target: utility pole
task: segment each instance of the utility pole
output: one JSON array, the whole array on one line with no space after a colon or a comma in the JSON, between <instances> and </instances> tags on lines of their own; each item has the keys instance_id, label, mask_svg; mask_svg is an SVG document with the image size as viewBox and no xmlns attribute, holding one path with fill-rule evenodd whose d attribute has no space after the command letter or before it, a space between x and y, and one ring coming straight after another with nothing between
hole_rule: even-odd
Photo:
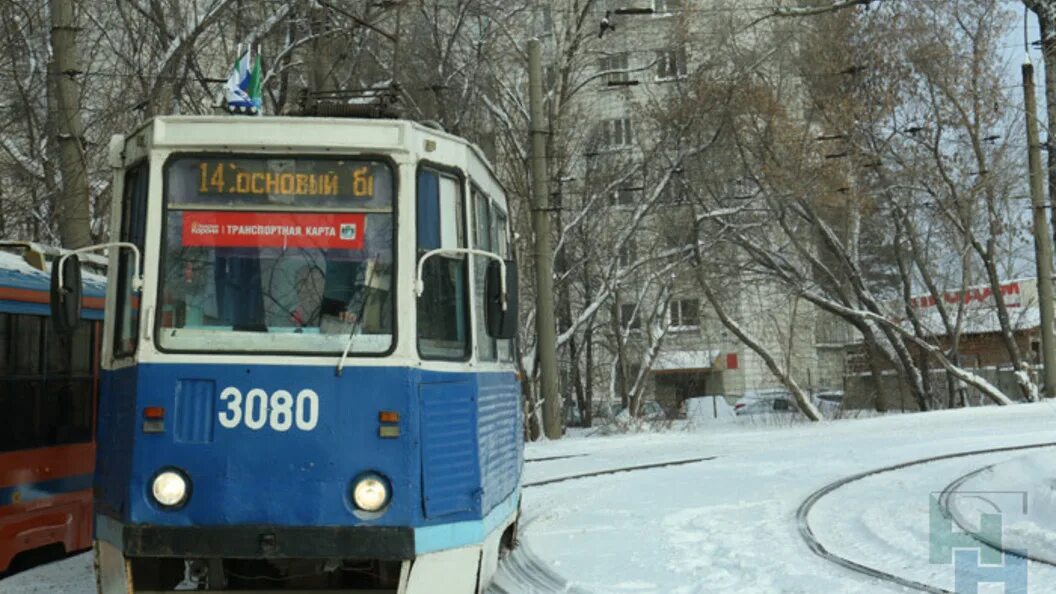
<instances>
[{"instance_id":1,"label":"utility pole","mask_svg":"<svg viewBox=\"0 0 1056 594\"><path fill-rule=\"evenodd\" d=\"M546 145L547 127L544 113L541 56L541 45L538 39L531 39L529 43L529 75L532 191L532 219L535 236L536 314L537 348L540 365L540 385L543 402L543 423L544 433L548 439L559 439L562 434L560 414L561 406L558 378L556 351L556 332L553 293L553 262L548 202Z\"/></svg>"},{"instance_id":2,"label":"utility pole","mask_svg":"<svg viewBox=\"0 0 1056 594\"><path fill-rule=\"evenodd\" d=\"M1027 130L1030 193L1033 213L1033 228L1036 252L1040 317L1040 329L1044 371L1043 395L1046 399L1056 397L1056 339L1054 339L1053 312L1053 253L1052 240L1045 211L1045 203L1036 107L1036 101L1033 68L1028 55L1022 67Z\"/></svg>"},{"instance_id":3,"label":"utility pole","mask_svg":"<svg viewBox=\"0 0 1056 594\"><path fill-rule=\"evenodd\" d=\"M64 248L78 248L91 244L91 217L89 207L89 191L84 150L84 126L82 121L80 104L81 88L78 77L82 75L78 65L79 53L76 36L78 29L75 20L75 2L71 0L49 0L51 28L50 36L52 51L48 66L47 98L49 133L54 134L61 174L61 190L57 206L59 234Z\"/></svg>"}]
</instances>

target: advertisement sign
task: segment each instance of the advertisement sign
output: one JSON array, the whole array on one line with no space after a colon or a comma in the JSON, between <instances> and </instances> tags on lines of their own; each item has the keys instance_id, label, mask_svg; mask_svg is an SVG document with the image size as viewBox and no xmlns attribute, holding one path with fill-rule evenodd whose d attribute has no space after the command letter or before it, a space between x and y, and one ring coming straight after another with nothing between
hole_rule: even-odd
<instances>
[{"instance_id":1,"label":"advertisement sign","mask_svg":"<svg viewBox=\"0 0 1056 594\"><path fill-rule=\"evenodd\" d=\"M231 247L363 249L366 215L359 213L270 213L223 211L185 211L183 215L182 242L183 247Z\"/></svg>"}]
</instances>

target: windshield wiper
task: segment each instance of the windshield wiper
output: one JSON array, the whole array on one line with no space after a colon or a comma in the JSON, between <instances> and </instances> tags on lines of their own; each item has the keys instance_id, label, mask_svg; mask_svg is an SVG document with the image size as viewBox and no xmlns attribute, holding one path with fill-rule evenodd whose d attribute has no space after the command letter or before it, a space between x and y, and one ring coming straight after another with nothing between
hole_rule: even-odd
<instances>
[{"instance_id":1,"label":"windshield wiper","mask_svg":"<svg viewBox=\"0 0 1056 594\"><path fill-rule=\"evenodd\" d=\"M372 285L377 266L376 265L377 256L365 263L368 269L366 276L366 280L361 287L363 294L355 319L352 324L343 352L336 369L336 375L340 377L348 355L352 346L357 330L360 328L368 299L367 292Z\"/></svg>"}]
</instances>

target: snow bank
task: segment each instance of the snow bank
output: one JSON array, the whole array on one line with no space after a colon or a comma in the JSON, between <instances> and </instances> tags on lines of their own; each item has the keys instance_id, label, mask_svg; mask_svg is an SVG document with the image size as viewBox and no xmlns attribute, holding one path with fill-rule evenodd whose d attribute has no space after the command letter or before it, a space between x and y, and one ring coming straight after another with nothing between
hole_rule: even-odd
<instances>
[{"instance_id":1,"label":"snow bank","mask_svg":"<svg viewBox=\"0 0 1056 594\"><path fill-rule=\"evenodd\" d=\"M950 498L950 510L962 525L974 532L978 530L980 514L1000 511L1002 518L1001 544L1004 548L1024 551L1031 556L1056 562L1056 456L1050 448L992 466L964 482Z\"/></svg>"},{"instance_id":2,"label":"snow bank","mask_svg":"<svg viewBox=\"0 0 1056 594\"><path fill-rule=\"evenodd\" d=\"M84 553L67 559L25 571L0 581L0 594L97 594L93 566L93 558L91 553Z\"/></svg>"}]
</instances>

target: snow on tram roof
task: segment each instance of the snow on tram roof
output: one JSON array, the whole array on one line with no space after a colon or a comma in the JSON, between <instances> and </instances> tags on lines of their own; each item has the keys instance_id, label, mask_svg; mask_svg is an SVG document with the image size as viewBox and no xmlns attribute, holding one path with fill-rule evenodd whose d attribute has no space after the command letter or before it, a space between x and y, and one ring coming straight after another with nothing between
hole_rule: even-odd
<instances>
[{"instance_id":1,"label":"snow on tram roof","mask_svg":"<svg viewBox=\"0 0 1056 594\"><path fill-rule=\"evenodd\" d=\"M29 264L19 255L0 250L0 287L7 287L46 292L50 292L50 272L51 262L47 263L48 272L40 271ZM85 287L85 297L104 297L106 277L89 272L85 270L82 274L82 281Z\"/></svg>"}]
</instances>

